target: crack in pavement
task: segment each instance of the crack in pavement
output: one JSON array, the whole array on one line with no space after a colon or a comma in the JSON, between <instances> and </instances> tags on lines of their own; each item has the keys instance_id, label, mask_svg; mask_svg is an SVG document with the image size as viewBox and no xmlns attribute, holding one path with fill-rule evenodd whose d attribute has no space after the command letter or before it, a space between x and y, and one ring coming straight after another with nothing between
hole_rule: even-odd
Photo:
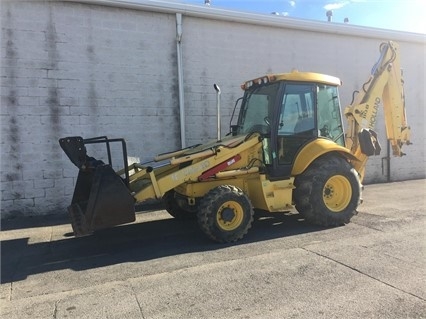
<instances>
[{"instance_id":1,"label":"crack in pavement","mask_svg":"<svg viewBox=\"0 0 426 319\"><path fill-rule=\"evenodd\" d=\"M367 225L360 223L356 221L351 221L351 223L355 224L361 227L364 227L375 231L382 232L383 234L384 230L377 228L370 226L372 225Z\"/></svg>"},{"instance_id":2,"label":"crack in pavement","mask_svg":"<svg viewBox=\"0 0 426 319\"><path fill-rule=\"evenodd\" d=\"M55 301L54 306L52 317L54 319L58 318L57 317L58 309L58 305L59 301L57 301L59 300Z\"/></svg>"},{"instance_id":3,"label":"crack in pavement","mask_svg":"<svg viewBox=\"0 0 426 319\"><path fill-rule=\"evenodd\" d=\"M134 296L139 309L140 315L141 313L141 318L144 319L145 319L145 317L143 313L143 310L138 298L135 290L134 289L134 288L130 281L129 284Z\"/></svg>"},{"instance_id":4,"label":"crack in pavement","mask_svg":"<svg viewBox=\"0 0 426 319\"><path fill-rule=\"evenodd\" d=\"M358 273L383 284L387 286L414 297L420 300L425 301L426 301L426 299L423 298L410 292L404 290L391 284L381 280L366 273L356 268L339 261L328 256L319 253L308 249L304 247L301 248L306 251L314 254L318 256L326 259L336 263L352 270L357 272Z\"/></svg>"}]
</instances>

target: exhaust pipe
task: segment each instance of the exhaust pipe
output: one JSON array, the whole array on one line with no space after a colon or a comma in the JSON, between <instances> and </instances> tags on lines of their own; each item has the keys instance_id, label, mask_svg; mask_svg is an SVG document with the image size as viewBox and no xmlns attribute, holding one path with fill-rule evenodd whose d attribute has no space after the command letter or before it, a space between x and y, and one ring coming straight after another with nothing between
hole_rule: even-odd
<instances>
[{"instance_id":1,"label":"exhaust pipe","mask_svg":"<svg viewBox=\"0 0 426 319\"><path fill-rule=\"evenodd\" d=\"M216 90L217 96L216 94L217 112L217 141L220 141L221 139L221 123L220 104L220 98L221 92L220 87L216 84L214 84L214 89Z\"/></svg>"}]
</instances>

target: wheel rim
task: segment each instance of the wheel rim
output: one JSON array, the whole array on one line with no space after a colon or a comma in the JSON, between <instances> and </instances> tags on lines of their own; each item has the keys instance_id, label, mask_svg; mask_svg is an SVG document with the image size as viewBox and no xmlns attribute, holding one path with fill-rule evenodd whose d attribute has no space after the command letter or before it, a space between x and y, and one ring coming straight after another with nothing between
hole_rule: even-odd
<instances>
[{"instance_id":1,"label":"wheel rim","mask_svg":"<svg viewBox=\"0 0 426 319\"><path fill-rule=\"evenodd\" d=\"M243 220L244 214L242 206L238 203L233 201L228 201L221 205L217 212L216 217L217 223L220 228L226 231L230 231L234 230L240 226Z\"/></svg>"},{"instance_id":2,"label":"wheel rim","mask_svg":"<svg viewBox=\"0 0 426 319\"><path fill-rule=\"evenodd\" d=\"M323 189L323 196L324 202L327 208L331 211L337 213L341 212L349 205L352 195L352 190L351 185L348 179L341 175L336 175L328 179Z\"/></svg>"}]
</instances>

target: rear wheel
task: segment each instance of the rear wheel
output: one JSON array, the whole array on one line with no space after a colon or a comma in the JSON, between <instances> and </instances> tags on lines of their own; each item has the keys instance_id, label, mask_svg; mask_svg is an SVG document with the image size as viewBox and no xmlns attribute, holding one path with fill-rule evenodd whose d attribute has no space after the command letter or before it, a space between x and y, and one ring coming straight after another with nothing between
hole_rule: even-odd
<instances>
[{"instance_id":1,"label":"rear wheel","mask_svg":"<svg viewBox=\"0 0 426 319\"><path fill-rule=\"evenodd\" d=\"M304 216L307 221L317 225L328 226L338 226L348 223L352 217L356 214L356 209L360 203L361 191L361 186L357 172L352 167L345 159L337 155L327 155L314 161L305 172L295 178L294 201L296 205L296 209Z\"/></svg>"},{"instance_id":2,"label":"rear wheel","mask_svg":"<svg viewBox=\"0 0 426 319\"><path fill-rule=\"evenodd\" d=\"M185 208L182 205L184 200L183 198L179 199L175 191L171 190L164 194L163 198L165 205L166 211L172 216L176 219L181 220L187 220L196 218L196 213L197 209L195 206L191 208L188 204Z\"/></svg>"},{"instance_id":3,"label":"rear wheel","mask_svg":"<svg viewBox=\"0 0 426 319\"><path fill-rule=\"evenodd\" d=\"M198 222L201 229L208 237L218 242L232 242L241 239L248 231L253 221L254 210L248 197L237 187L229 185L221 185L209 191L201 201L197 215Z\"/></svg>"}]
</instances>

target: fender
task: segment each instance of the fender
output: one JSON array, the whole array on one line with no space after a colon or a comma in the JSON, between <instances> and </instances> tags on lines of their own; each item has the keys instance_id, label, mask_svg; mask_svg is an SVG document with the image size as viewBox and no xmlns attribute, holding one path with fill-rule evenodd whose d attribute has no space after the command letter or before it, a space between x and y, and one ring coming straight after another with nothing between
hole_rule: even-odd
<instances>
[{"instance_id":1,"label":"fender","mask_svg":"<svg viewBox=\"0 0 426 319\"><path fill-rule=\"evenodd\" d=\"M291 174L291 176L296 176L304 172L311 163L319 157L327 153L334 152L338 152L351 161L358 161L358 159L346 148L337 144L331 140L323 138L319 138L308 143L300 150L295 159Z\"/></svg>"}]
</instances>

